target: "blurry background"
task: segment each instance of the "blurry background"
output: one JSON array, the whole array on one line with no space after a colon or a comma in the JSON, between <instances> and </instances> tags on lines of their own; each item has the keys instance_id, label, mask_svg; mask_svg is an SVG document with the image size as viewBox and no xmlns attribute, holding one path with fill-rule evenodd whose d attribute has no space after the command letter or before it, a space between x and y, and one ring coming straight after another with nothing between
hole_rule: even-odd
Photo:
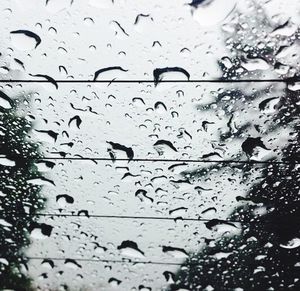
<instances>
[{"instance_id":1,"label":"blurry background","mask_svg":"<svg viewBox=\"0 0 300 291\"><path fill-rule=\"evenodd\" d=\"M2 81L1 90L5 95L1 96L3 145L11 144L10 150L1 152L4 160L1 164L4 192L1 204L6 205L10 200L19 199L21 203L7 208L1 223L5 247L13 246L14 255L1 254L2 288L13 288L7 280L5 271L12 263L9 258L29 257L28 262L14 265L25 277L32 278L31 287L43 290L166 290L185 260L221 238L242 234L244 215L229 218L236 209L255 202L244 199L255 185L263 180L269 162L284 160L290 154L281 152L292 141L297 139L295 107L286 99L287 89L297 99L298 83L270 82L220 83L184 82L154 82L156 69L172 68L159 75L159 80L263 79L276 79L292 77L298 72L299 4L295 1L267 1L163 1L73 0L23 1L1 1L1 80L24 80L19 82ZM22 164L15 180L24 179L15 199L14 188L9 187L10 176L15 169L14 157L21 154L16 145L31 143L32 149L25 154L26 167ZM24 220L19 228L26 250L9 238L9 232L14 233L20 213ZM6 114L21 117L21 129L18 133L10 129L11 123ZM272 207L258 204L253 211L256 216L264 216ZM222 260L231 254L222 253L207 260ZM22 186L28 190L26 203L22 202ZM221 161L237 160L245 163L221 163ZM92 83L93 79L109 81L104 83ZM249 159L266 163L248 164ZM262 138L255 144L248 138ZM212 290L209 284L198 288ZM48 82L38 83L32 80L43 80ZM134 82L115 82L128 79ZM203 158L210 163L199 163ZM244 147L248 140L248 152ZM133 159L149 159L137 162ZM96 160L104 157L111 160ZM215 219L232 221L227 223Z\"/></svg>"}]
</instances>

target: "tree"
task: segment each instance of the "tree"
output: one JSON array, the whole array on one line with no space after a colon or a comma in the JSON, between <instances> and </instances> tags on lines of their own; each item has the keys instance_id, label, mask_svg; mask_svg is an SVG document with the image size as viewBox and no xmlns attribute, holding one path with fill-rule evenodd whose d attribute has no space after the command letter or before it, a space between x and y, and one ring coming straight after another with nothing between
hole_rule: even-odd
<instances>
[{"instance_id":1,"label":"tree","mask_svg":"<svg viewBox=\"0 0 300 291\"><path fill-rule=\"evenodd\" d=\"M256 131L256 136L251 138L263 137L271 142L273 133L279 130L288 132L289 137L286 144L281 148L277 148L274 152L284 161L289 164L271 164L264 166L262 177L258 182L254 183L245 197L236 197L236 201L244 201L249 202L236 208L229 217L230 220L240 220L245 222L240 235L222 237L212 244L208 242L207 246L195 254L191 254L181 267L175 277L175 283L170 286L171 290L229 290L300 290L299 276L300 272L300 230L299 169L299 122L299 89L295 86L297 78L293 75L298 71L297 66L284 64L280 53L292 46L296 46L299 39L299 29L289 36L280 33L280 31L290 25L289 22L276 26L267 16L261 7L252 3L251 14L236 13L229 25L233 28L227 36L226 42L231 52L231 57L225 57L219 62L224 78L263 77L259 70L248 71L245 64L254 62L267 65L277 73L277 77L290 78L277 100L276 104L272 106L273 113L264 116L265 105L276 98L265 98L269 92L270 84L251 93L240 88L220 93L217 97L215 103L219 109L224 109L229 119L237 108L228 109L222 100L225 94L229 94L238 101L243 96L244 105L240 105L239 112L247 111L249 106L260 98L265 99L260 103L259 114L254 121L250 120L235 130L219 136L219 140L224 143L231 140L243 142L250 137L248 133ZM254 165L246 165L242 167L245 177L247 177ZM194 171L188 175L201 175L202 171Z\"/></svg>"},{"instance_id":2,"label":"tree","mask_svg":"<svg viewBox=\"0 0 300 291\"><path fill-rule=\"evenodd\" d=\"M0 152L2 157L0 160L0 212L1 216L0 221L0 289L27 290L31 290L31 280L26 275L27 261L24 257L24 249L30 244L29 231L38 224L35 214L44 207L45 200L40 194L41 187L30 183L29 179L37 178L41 176L35 164L36 160L42 158L37 145L28 140L28 135L32 127L31 123L23 116L18 112L20 100L10 98L2 91L0 92L1 104L0 122Z\"/></svg>"}]
</instances>

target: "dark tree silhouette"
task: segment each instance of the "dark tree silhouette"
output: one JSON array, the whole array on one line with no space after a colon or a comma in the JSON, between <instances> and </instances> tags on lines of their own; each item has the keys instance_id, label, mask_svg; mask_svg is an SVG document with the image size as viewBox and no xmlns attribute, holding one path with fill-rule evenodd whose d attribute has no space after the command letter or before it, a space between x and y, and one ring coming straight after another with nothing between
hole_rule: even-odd
<instances>
[{"instance_id":1,"label":"dark tree silhouette","mask_svg":"<svg viewBox=\"0 0 300 291\"><path fill-rule=\"evenodd\" d=\"M253 184L246 197L236 197L237 201L244 203L233 211L228 219L245 221L240 235L222 237L213 244L209 244L197 253L190 255L175 276L174 283L170 286L170 290L220 290L300 290L300 233L299 164L300 160L299 141L299 110L299 90L294 89L291 78L291 84L287 84L276 106L276 113L269 116L269 125L266 130L260 131L261 122L258 117L256 125L250 121L233 132L229 132L220 136L220 141L225 142L230 138L241 140L241 144L248 138L246 129L256 127L258 137L262 136L268 139L268 135L278 129L283 131L292 128L288 141L281 152L277 150L276 154L284 161L290 163L286 165L280 164L272 164L257 168L263 171L262 178L259 182ZM290 37L273 34L277 27L269 20L260 6L253 10L258 14L244 15L237 13L236 17L240 18L235 27L235 32L226 39L230 46L232 57L225 57L219 62L225 78L258 76L258 72L249 72L238 70L245 61L257 58L263 60L276 70L280 66L284 65L277 60L277 54L284 49L295 44L299 41L299 29ZM237 100L242 96L245 98L246 106L267 92L263 88L250 95L237 88L230 91L230 95ZM227 92L217 95L215 103L226 111L226 107L222 104L222 98ZM255 165L242 165L245 178L249 175L250 171ZM264 44L271 40L274 42L274 46L258 45L259 41ZM289 66L289 73L294 73L300 70L296 67ZM193 171L190 175L200 176L202 171ZM263 213L255 212L258 207L265 209ZM241 26L242 22L248 23L247 30ZM279 74L280 77L294 77L287 74ZM221 258L214 255L222 253L226 255ZM231 66L225 66L223 62L230 62ZM261 110L269 100L260 105ZM228 117L233 113L227 110Z\"/></svg>"},{"instance_id":2,"label":"dark tree silhouette","mask_svg":"<svg viewBox=\"0 0 300 291\"><path fill-rule=\"evenodd\" d=\"M26 274L27 262L24 256L24 249L30 244L29 231L37 222L37 217L35 217L35 213L43 208L45 201L40 194L41 186L31 184L27 181L41 176L34 163L35 159L42 158L37 145L29 141L28 136L32 126L30 122L23 116L17 113L18 107L18 100L9 97L1 90L0 97L10 104L4 108L0 106L0 153L5 159L0 159L0 232L0 289L25 290L31 290L31 281Z\"/></svg>"}]
</instances>

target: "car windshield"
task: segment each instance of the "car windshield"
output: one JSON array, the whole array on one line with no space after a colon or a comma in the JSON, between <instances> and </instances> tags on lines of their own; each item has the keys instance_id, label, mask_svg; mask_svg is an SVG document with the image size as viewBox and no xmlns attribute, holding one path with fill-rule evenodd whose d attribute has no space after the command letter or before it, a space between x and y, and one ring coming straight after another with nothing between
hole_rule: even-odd
<instances>
[{"instance_id":1,"label":"car windshield","mask_svg":"<svg viewBox=\"0 0 300 291\"><path fill-rule=\"evenodd\" d=\"M300 290L300 238L299 167L300 19L300 4L298 0L223 0L138 0L2 0L0 4L1 25L0 66L0 290L8 290L173 291L178 290L193 291Z\"/></svg>"}]
</instances>

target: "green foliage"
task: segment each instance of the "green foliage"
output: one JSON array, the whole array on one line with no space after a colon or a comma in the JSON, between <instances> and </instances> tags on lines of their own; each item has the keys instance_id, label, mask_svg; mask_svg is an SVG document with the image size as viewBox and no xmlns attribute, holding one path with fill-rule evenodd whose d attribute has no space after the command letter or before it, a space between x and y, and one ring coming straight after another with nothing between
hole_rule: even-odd
<instances>
[{"instance_id":1,"label":"green foliage","mask_svg":"<svg viewBox=\"0 0 300 291\"><path fill-rule=\"evenodd\" d=\"M40 195L41 186L29 184L27 180L41 176L34 164L35 160L41 157L37 145L31 142L27 138L31 128L31 123L24 117L18 116L16 103L11 102L13 106L9 109L1 109L0 120L0 154L10 160L15 162L15 166L8 166L2 165L0 160L0 208L1 220L5 221L0 226L0 289L27 290L31 290L31 280L22 271L26 270L26 259L23 258L24 249L30 244L28 229L32 223L36 221L35 213L43 208L45 200Z\"/></svg>"},{"instance_id":2,"label":"green foliage","mask_svg":"<svg viewBox=\"0 0 300 291\"><path fill-rule=\"evenodd\" d=\"M277 150L277 155L284 161L289 162L288 165L274 164L261 168L262 176L258 183L252 185L240 206L232 212L229 219L248 222L243 226L241 234L233 237L223 237L206 246L197 253L191 254L175 276L175 282L169 289L176 290L181 288L185 290L204 290L212 288L217 291L238 290L251 290L255 291L266 290L300 290L300 282L299 278L300 270L300 248L292 246L294 240L300 239L300 208L299 191L300 169L296 162L300 162L299 140L300 142L299 127L295 121L299 119L300 114L299 99L299 91L291 91L287 85L282 94L275 114L269 116L264 131L256 133L268 140L268 134L276 130L285 131L288 127L291 131L290 138L281 151ZM253 15L242 15L244 21L249 21L249 29L244 30L238 23L236 28L239 33L229 36L226 42L231 44L230 50L233 58L223 57L233 65L229 69L220 62L224 78L237 77L260 77L259 72L236 73L244 59L263 58L271 66L276 66L276 53L279 49L281 41L287 45L292 45L297 36L289 38L282 36L276 38L273 49L267 45L268 37L274 29L263 12ZM248 106L253 106L252 101L266 95L268 88L263 90L259 89L252 94L246 93L240 88L233 88L228 94L238 101L243 97L245 101L236 111L245 112ZM264 125L257 116L254 125L252 121L244 122L247 127L241 128L233 134L230 132L226 135L220 136L220 141L225 142L230 139L247 138L247 128L258 125L258 129ZM215 104L223 109L229 117L233 112L228 111L222 103L223 94L216 97ZM242 166L245 178L250 174L251 165ZM201 171L195 171L188 174L192 176L201 176L205 169ZM255 26L260 28L254 31L257 35L253 37L253 19L255 19ZM260 49L256 46L259 42L266 45ZM264 211L260 214L256 214L255 210L259 208Z\"/></svg>"}]
</instances>

